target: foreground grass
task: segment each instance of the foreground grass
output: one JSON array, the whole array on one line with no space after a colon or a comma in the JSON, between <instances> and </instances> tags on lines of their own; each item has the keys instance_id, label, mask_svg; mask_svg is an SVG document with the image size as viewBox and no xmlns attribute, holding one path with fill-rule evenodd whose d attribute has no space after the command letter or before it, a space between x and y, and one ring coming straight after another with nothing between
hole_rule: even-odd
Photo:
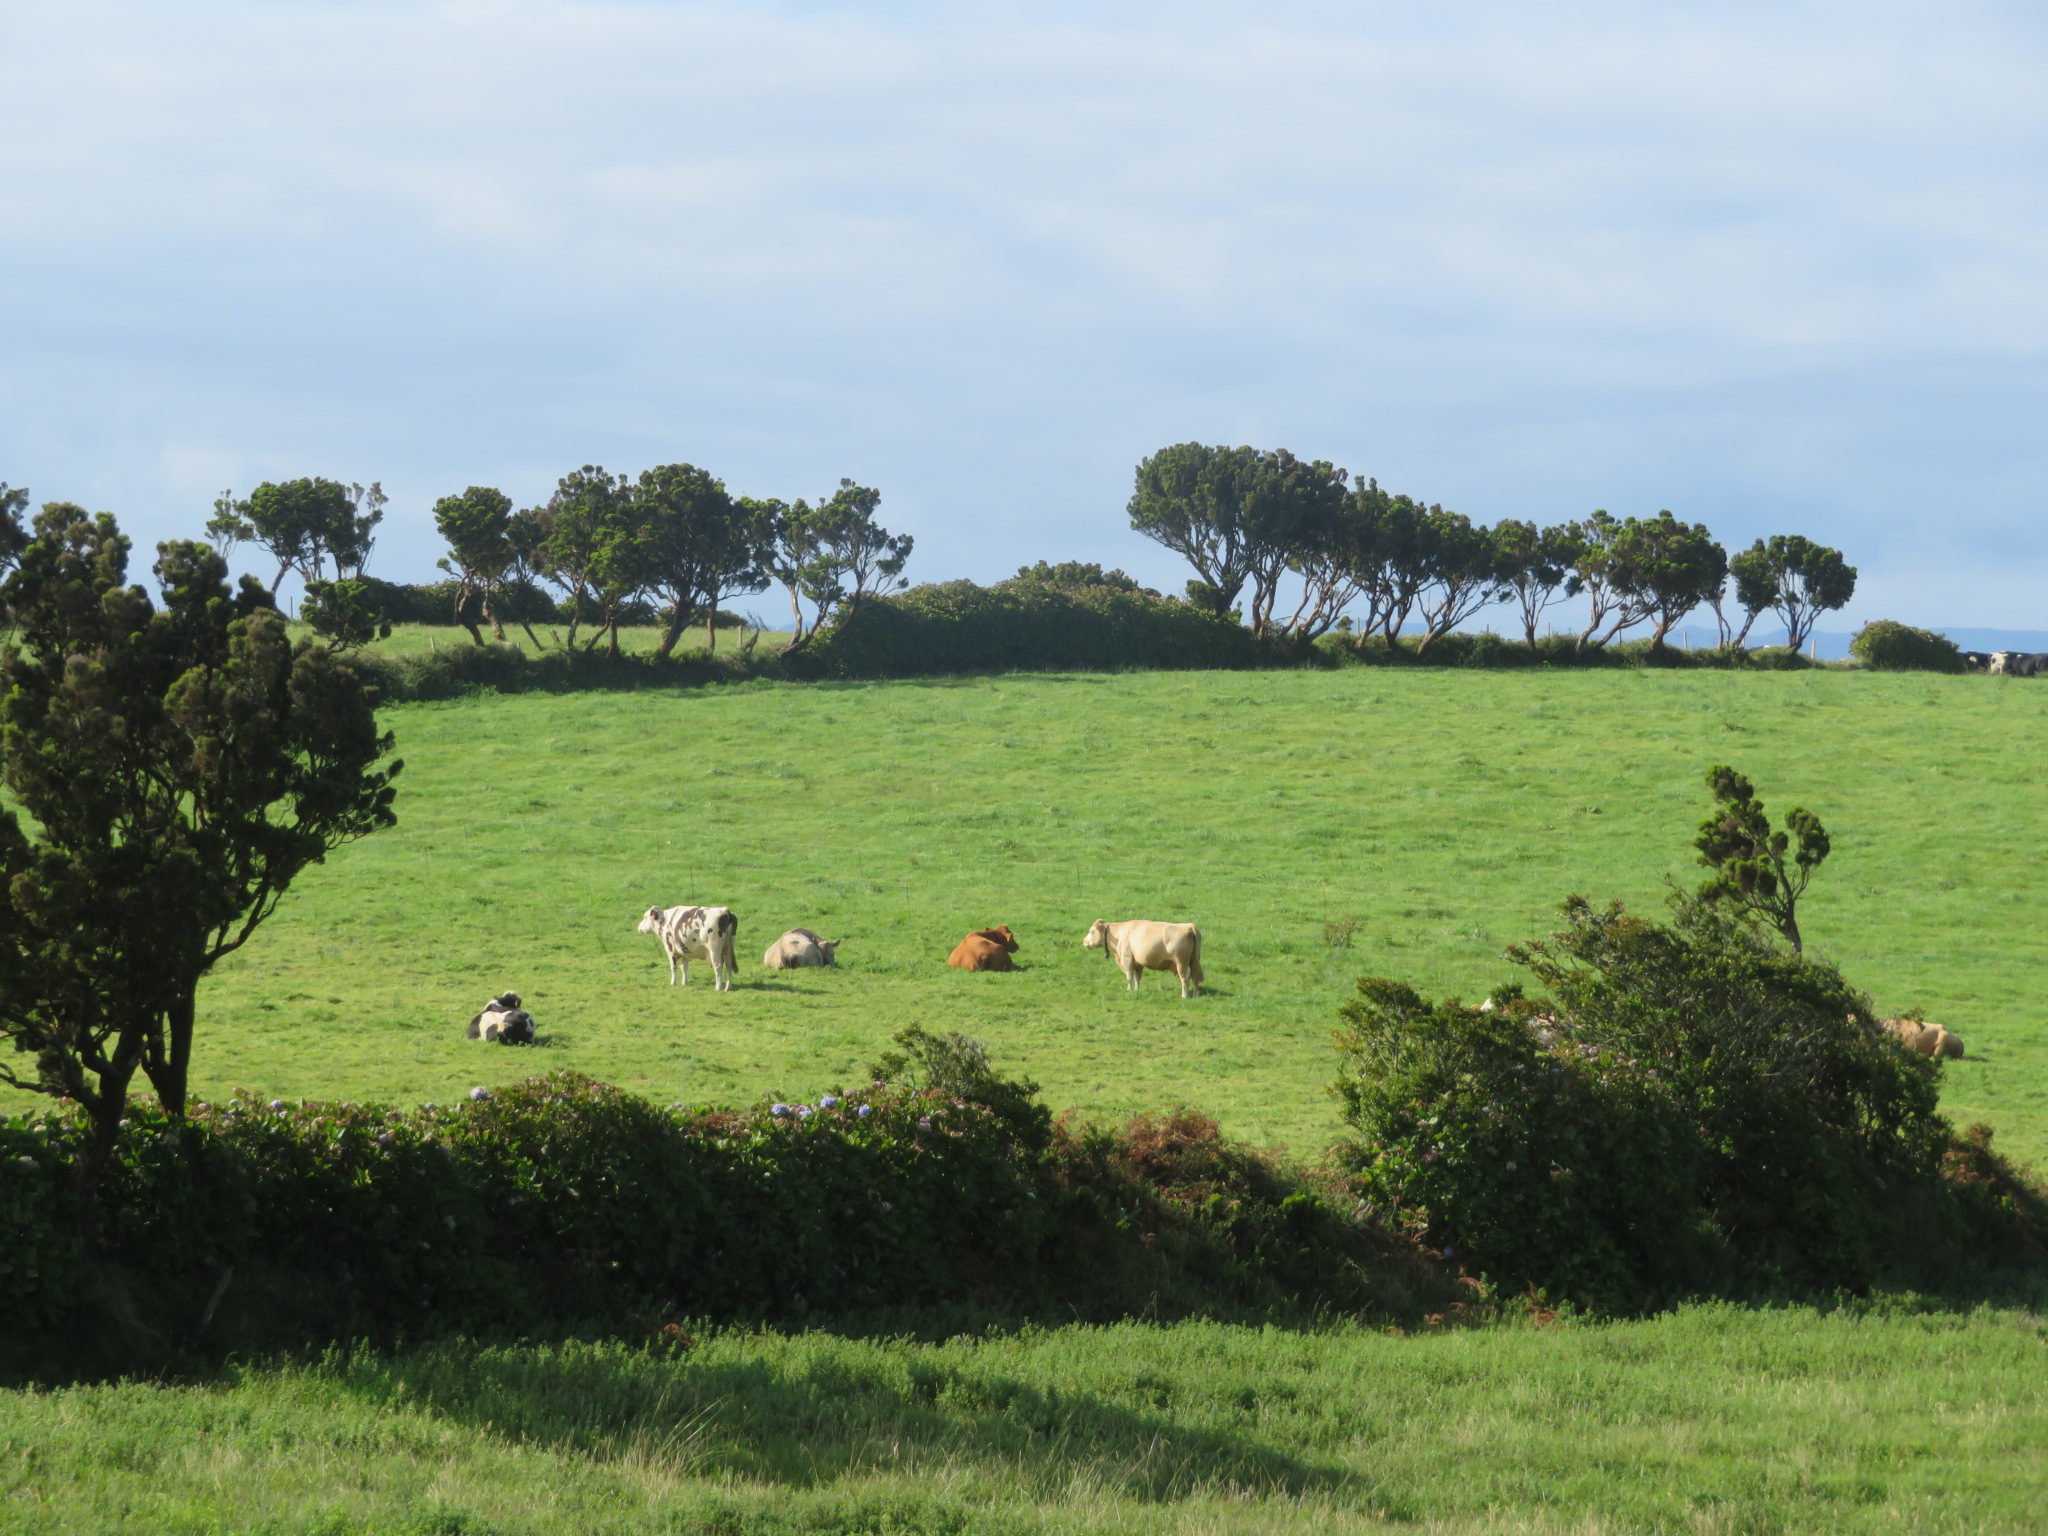
<instances>
[{"instance_id":1,"label":"foreground grass","mask_svg":"<svg viewBox=\"0 0 2048 1536\"><path fill-rule=\"evenodd\" d=\"M939 1344L713 1333L676 1358L601 1346L448 1348L282 1369L243 1369L218 1385L176 1388L134 1384L0 1395L0 1524L24 1532L615 1532L1350 1531L1393 1523L1428 1531L2035 1532L2048 1501L2048 1338L2032 1316L1852 1316L1704 1307L1643 1323L1390 1337L1345 1327L1307 1334L1206 1324L1056 1329Z\"/></svg>"},{"instance_id":2,"label":"foreground grass","mask_svg":"<svg viewBox=\"0 0 2048 1536\"><path fill-rule=\"evenodd\" d=\"M397 828L344 849L300 880L275 919L204 986L196 1087L418 1103L542 1068L575 1067L668 1102L811 1096L851 1077L908 1021L983 1037L1002 1068L1039 1077L1052 1104L1106 1117L1186 1103L1219 1114L1231 1133L1313 1155L1340 1130L1326 1097L1334 1007L1362 972L1474 997L1511 975L1502 947L1551 928L1557 900L1572 890L1654 907L1666 877L1693 880L1689 836L1705 809L1704 767L1732 760L1757 779L1773 811L1804 802L1825 817L1837 849L1801 914L1810 939L1892 1012L1918 1005L1965 1036L1972 1059L1946 1068L1949 1112L1994 1120L2007 1151L2048 1161L2048 929L2033 916L2048 898L2047 689L1997 678L1842 673L1357 671L1043 676L847 685L748 685L663 693L480 698L388 710L405 759ZM1211 994L1185 1003L1157 976L1135 998L1079 937L1095 917L1193 918L1203 926ZM738 989L670 989L655 942L632 931L647 904L729 902L742 918ZM549 1044L515 1053L462 1038L470 1014L506 986L525 994ZM969 975L943 965L960 933L1001 921L1023 938L1020 975ZM762 972L760 950L794 924L847 940L836 971ZM1329 922L1355 922L1348 949L1325 942Z\"/></svg>"}]
</instances>

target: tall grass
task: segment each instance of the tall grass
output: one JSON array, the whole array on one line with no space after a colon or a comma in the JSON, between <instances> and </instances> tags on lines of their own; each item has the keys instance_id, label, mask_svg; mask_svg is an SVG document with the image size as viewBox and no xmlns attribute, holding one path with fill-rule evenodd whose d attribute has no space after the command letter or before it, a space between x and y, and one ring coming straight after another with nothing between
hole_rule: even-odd
<instances>
[{"instance_id":1,"label":"tall grass","mask_svg":"<svg viewBox=\"0 0 2048 1536\"><path fill-rule=\"evenodd\" d=\"M237 1371L219 1383L179 1387L129 1384L0 1397L0 1504L8 1529L25 1531L280 1532L1227 1532L1259 1530L1941 1532L2035 1531L2048 1493L2048 1353L2039 1319L2001 1312L1968 1317L1700 1308L1637 1324L1389 1336L1341 1326L1304 1334L1206 1324L1047 1329L934 1343L710 1332L670 1357L603 1345L442 1348Z\"/></svg>"}]
</instances>

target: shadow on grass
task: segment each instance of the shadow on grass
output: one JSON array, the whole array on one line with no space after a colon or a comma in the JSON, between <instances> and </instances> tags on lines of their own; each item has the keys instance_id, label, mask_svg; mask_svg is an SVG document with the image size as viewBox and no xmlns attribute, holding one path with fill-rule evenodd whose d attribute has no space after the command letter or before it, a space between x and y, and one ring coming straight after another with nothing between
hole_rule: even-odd
<instances>
[{"instance_id":1,"label":"shadow on grass","mask_svg":"<svg viewBox=\"0 0 2048 1536\"><path fill-rule=\"evenodd\" d=\"M1168 1416L1106 1401L1091 1392L1040 1388L995 1371L813 1338L802 1342L792 1359L712 1358L639 1352L615 1346L501 1347L450 1345L389 1357L360 1355L338 1368L343 1385L374 1403L407 1402L513 1443L532 1443L596 1460L658 1465L679 1474L731 1474L794 1488L810 1488L878 1471L968 1470L1047 1493L1082 1485L1152 1502L1216 1493L1299 1496L1349 1485L1351 1473L1309 1462L1245 1436L1177 1424Z\"/></svg>"}]
</instances>

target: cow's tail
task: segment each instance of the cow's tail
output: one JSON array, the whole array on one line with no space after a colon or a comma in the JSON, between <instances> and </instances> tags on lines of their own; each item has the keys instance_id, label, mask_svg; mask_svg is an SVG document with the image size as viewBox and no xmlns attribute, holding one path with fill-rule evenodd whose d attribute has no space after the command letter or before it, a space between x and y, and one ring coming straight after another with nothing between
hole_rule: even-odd
<instances>
[{"instance_id":1,"label":"cow's tail","mask_svg":"<svg viewBox=\"0 0 2048 1536\"><path fill-rule=\"evenodd\" d=\"M1197 986L1202 985L1205 979L1201 962L1201 935L1198 927L1194 931L1194 942L1191 963L1192 979Z\"/></svg>"}]
</instances>

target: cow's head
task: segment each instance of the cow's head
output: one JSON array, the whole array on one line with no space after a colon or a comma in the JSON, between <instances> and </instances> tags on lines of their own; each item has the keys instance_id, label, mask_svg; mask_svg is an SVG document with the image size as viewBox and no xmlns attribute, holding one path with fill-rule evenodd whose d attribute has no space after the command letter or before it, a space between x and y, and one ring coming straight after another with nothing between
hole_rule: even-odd
<instances>
[{"instance_id":1,"label":"cow's head","mask_svg":"<svg viewBox=\"0 0 2048 1536\"><path fill-rule=\"evenodd\" d=\"M664 912L662 908L656 906L649 908L639 923L637 929L640 933L653 934L658 933L661 929Z\"/></svg>"},{"instance_id":2,"label":"cow's head","mask_svg":"<svg viewBox=\"0 0 2048 1536\"><path fill-rule=\"evenodd\" d=\"M832 941L818 941L817 946L824 958L824 964L829 966L836 965L836 949L845 941L841 939Z\"/></svg>"},{"instance_id":3,"label":"cow's head","mask_svg":"<svg viewBox=\"0 0 2048 1536\"><path fill-rule=\"evenodd\" d=\"M1091 949L1103 948L1108 942L1108 924L1106 920L1096 920L1084 938L1083 947Z\"/></svg>"},{"instance_id":4,"label":"cow's head","mask_svg":"<svg viewBox=\"0 0 2048 1536\"><path fill-rule=\"evenodd\" d=\"M1007 952L1015 953L1020 945L1007 924L976 931L971 937L981 937L999 946Z\"/></svg>"}]
</instances>

